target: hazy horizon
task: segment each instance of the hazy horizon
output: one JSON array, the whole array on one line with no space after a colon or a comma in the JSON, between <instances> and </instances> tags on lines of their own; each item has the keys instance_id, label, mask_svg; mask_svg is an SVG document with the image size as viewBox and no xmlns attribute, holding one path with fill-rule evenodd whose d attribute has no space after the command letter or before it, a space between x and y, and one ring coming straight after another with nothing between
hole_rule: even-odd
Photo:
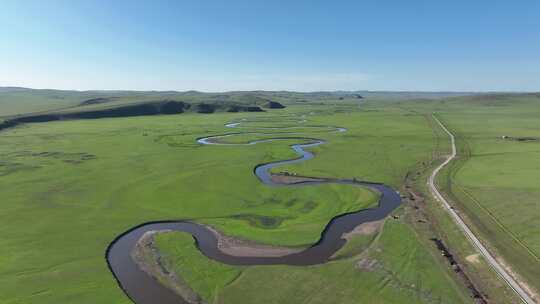
<instances>
[{"instance_id":1,"label":"hazy horizon","mask_svg":"<svg viewBox=\"0 0 540 304\"><path fill-rule=\"evenodd\" d=\"M368 89L348 90L316 90L312 91L284 90L263 90L259 89L247 90L235 90L213 91L195 90L191 89L185 90L166 90L168 89L160 90L141 90L119 89L89 89L85 90L69 89L45 88L41 88L20 86L0 85L0 89L7 89L11 88L16 89L41 90L75 91L78 92L171 92L184 93L192 91L192 92L213 94L214 93L252 92L282 92L305 93L319 93L317 92L337 93L341 92L346 93L358 93L362 92L379 93L387 92L390 93L468 93L475 94L506 93L510 94L515 93L517 94L522 93L538 93L540 90L520 91L511 90L485 91L478 90L464 91L455 91L451 90L441 91L430 91L408 90L372 90Z\"/></svg>"}]
</instances>

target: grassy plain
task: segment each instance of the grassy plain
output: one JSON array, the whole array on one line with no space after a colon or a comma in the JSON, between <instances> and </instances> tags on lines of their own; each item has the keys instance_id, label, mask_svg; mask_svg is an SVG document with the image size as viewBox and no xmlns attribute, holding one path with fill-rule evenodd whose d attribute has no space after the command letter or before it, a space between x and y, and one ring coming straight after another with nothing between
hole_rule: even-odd
<instances>
[{"instance_id":1,"label":"grassy plain","mask_svg":"<svg viewBox=\"0 0 540 304\"><path fill-rule=\"evenodd\" d=\"M23 125L0 132L0 191L2 199L0 218L7 232L0 240L0 291L1 303L128 303L105 264L104 251L110 241L120 233L145 221L169 219L192 219L214 225L228 234L272 244L298 246L312 243L330 218L339 213L370 206L375 202L375 195L367 190L338 185L281 188L262 185L253 174L253 167L257 164L296 156L287 146L293 142L282 141L248 146L202 146L196 143L197 137L231 132L222 125L234 119L302 113L307 115L307 125L337 125L349 128L348 133L328 133L306 129L304 136L326 139L328 144L312 149L318 155L315 159L289 169L302 174L332 177L354 177L400 186L408 170L431 156L434 145L428 122L423 115L415 115L391 105L361 109L354 105L322 105L292 106L285 110L260 114L197 114L53 122ZM382 265L381 271L363 273L354 269L352 259L310 268L286 267L255 267L247 269L233 285L228 285L222 299L228 303L238 303L238 296L245 293L251 297L257 296L257 290L250 290L255 278L270 270L267 288L281 288L292 297L294 288L281 282L307 281L305 294L321 289L320 281L340 291L336 284L347 281L340 300L363 298L397 303L426 302L448 299L463 302L462 292L444 269L445 265L432 258L434 251L419 240L407 224L395 222L389 225L370 251ZM275 224L268 227L260 217L271 217ZM264 299L276 302L280 299ZM288 272L289 278L281 277Z\"/></svg>"},{"instance_id":2,"label":"grassy plain","mask_svg":"<svg viewBox=\"0 0 540 304\"><path fill-rule=\"evenodd\" d=\"M540 97L533 97L527 98L510 98L493 101L482 108L457 110L452 113L442 113L441 116L458 135L460 151L463 158L452 167L450 175L451 183L449 189L469 218L497 252L521 274L536 290L540 290L540 206L538 199L540 192L540 133ZM538 139L529 141L521 141L510 138L529 137Z\"/></svg>"},{"instance_id":3,"label":"grassy plain","mask_svg":"<svg viewBox=\"0 0 540 304\"><path fill-rule=\"evenodd\" d=\"M459 289L449 277L445 276L442 267L417 238L412 229L402 222L394 220L388 220L382 233L371 243L370 248L361 255L350 258L337 260L321 265L305 267L283 266L262 266L244 267L226 266L210 261L194 248L192 236L176 232L157 235L156 242L167 265L182 276L197 293L210 303L303 303L356 303L360 301L368 303L461 303L470 301L455 291Z\"/></svg>"},{"instance_id":4,"label":"grassy plain","mask_svg":"<svg viewBox=\"0 0 540 304\"><path fill-rule=\"evenodd\" d=\"M439 183L473 227L487 243L492 250L496 252L534 289L540 290L540 205L537 200L540 193L540 165L540 98L538 94L529 94L513 95L509 94L454 98L435 102L404 104L404 107L423 112L435 112L456 136L459 157L441 177ZM522 141L517 139L530 136L531 140Z\"/></svg>"},{"instance_id":5,"label":"grassy plain","mask_svg":"<svg viewBox=\"0 0 540 304\"><path fill-rule=\"evenodd\" d=\"M403 182L406 172L421 162L430 159L433 151L433 135L426 117L422 115L413 115L396 107L372 107L368 105L353 114L342 113L338 114L331 114L323 111L318 115L309 118L311 123L318 125L337 125L347 128L349 132L317 135L321 138L331 140L331 143L309 149L318 156L314 159L306 162L275 168L274 171L285 170L303 175L314 176L330 176L344 178L356 177L357 179L381 182L391 185L397 189Z\"/></svg>"}]
</instances>

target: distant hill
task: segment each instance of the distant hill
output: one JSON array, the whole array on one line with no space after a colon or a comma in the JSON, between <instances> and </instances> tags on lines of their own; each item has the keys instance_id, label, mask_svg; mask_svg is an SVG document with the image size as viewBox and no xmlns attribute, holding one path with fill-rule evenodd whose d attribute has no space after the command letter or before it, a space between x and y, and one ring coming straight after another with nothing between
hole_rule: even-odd
<instances>
[{"instance_id":1,"label":"distant hill","mask_svg":"<svg viewBox=\"0 0 540 304\"><path fill-rule=\"evenodd\" d=\"M278 104L284 107L298 103L361 102L365 100L398 100L421 99L435 99L468 95L476 95L480 93L464 92L413 92L369 91L301 92L277 91L235 91L215 93L208 93L190 90L185 92L171 91L124 91L120 90L102 91L98 90L86 91L55 90L49 89L34 89L19 87L0 87L0 117L6 117L19 115L40 114L61 111L90 111L113 107L168 100L178 101L193 105L204 104L212 104L216 111L226 111L227 107L236 106L231 110L248 110L247 106L271 109L277 109L281 108Z\"/></svg>"}]
</instances>

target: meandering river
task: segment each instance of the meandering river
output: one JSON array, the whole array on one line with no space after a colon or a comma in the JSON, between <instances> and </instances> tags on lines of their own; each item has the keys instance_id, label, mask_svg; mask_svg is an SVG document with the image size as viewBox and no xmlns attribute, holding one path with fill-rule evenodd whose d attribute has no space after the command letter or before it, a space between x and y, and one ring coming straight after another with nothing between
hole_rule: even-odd
<instances>
[{"instance_id":1,"label":"meandering river","mask_svg":"<svg viewBox=\"0 0 540 304\"><path fill-rule=\"evenodd\" d=\"M201 138L197 140L202 145L252 145L262 142L297 139L303 143L290 146L298 154L298 158L257 165L253 171L261 182L270 186L313 186L324 183L335 183L366 187L380 193L379 203L377 207L339 215L332 219L321 233L319 241L303 251L279 257L244 257L228 255L218 248L218 241L215 234L203 225L188 221L164 221L145 223L135 227L117 237L107 248L106 257L109 267L121 288L132 301L138 304L159 304L186 303L181 297L160 283L138 267L131 257L130 253L141 236L148 231L171 230L191 233L196 240L196 247L207 257L223 263L235 265L264 265L275 264L298 265L311 265L324 263L345 244L345 240L341 238L343 234L351 231L360 224L382 219L400 205L401 199L398 193L391 188L383 184L350 180L340 180L317 177L318 181L304 181L300 183L290 184L275 182L271 177L270 170L275 167L287 164L302 162L313 158L314 154L304 149L324 144L323 140L318 139L292 136L298 134L293 132L283 133L275 133L275 137L253 141L241 144L220 143L219 139L240 134L262 134L268 136L273 134L261 132L239 132ZM323 126L330 132L346 132L346 128ZM292 129L301 127L273 127L257 129L266 130ZM233 122L225 126L231 128L239 128L242 122ZM305 128L310 126L301 126Z\"/></svg>"}]
</instances>

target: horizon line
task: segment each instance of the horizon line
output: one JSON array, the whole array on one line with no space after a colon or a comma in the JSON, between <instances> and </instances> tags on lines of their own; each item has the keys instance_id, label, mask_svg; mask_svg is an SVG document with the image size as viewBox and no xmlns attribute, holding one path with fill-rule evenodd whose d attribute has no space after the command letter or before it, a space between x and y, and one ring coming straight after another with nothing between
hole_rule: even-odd
<instances>
[{"instance_id":1,"label":"horizon line","mask_svg":"<svg viewBox=\"0 0 540 304\"><path fill-rule=\"evenodd\" d=\"M188 93L188 92L209 94L224 93L258 92L281 92L304 93L308 94L311 93L355 93L359 92L376 93L458 93L481 94L490 94L505 93L509 94L530 93L540 93L540 90L405 90L401 89L391 90L372 90L368 89L350 90L322 90L306 91L284 90L252 89L254 90L228 90L224 91L196 90L191 89L185 90L177 90L173 89L169 90L142 89L68 89L46 88L40 88L20 86L8 86L0 86L0 89L38 90L62 91L85 92L145 92L168 93Z\"/></svg>"}]
</instances>

